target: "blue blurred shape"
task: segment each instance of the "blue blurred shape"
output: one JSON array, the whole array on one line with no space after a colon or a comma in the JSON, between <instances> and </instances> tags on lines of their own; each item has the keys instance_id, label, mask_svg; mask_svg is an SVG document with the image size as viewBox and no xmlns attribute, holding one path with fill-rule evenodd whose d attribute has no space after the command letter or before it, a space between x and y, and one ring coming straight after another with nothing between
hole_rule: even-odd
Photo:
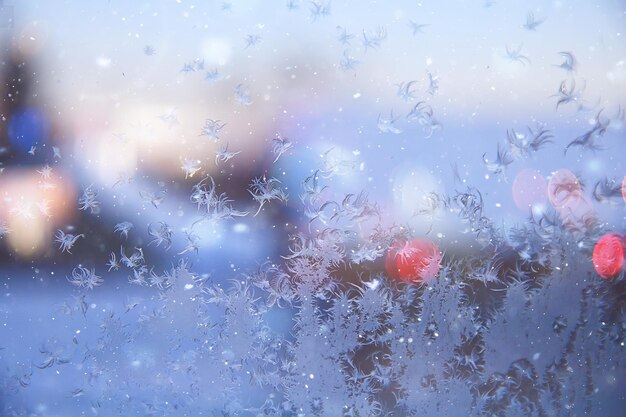
<instances>
[{"instance_id":1,"label":"blue blurred shape","mask_svg":"<svg viewBox=\"0 0 626 417\"><path fill-rule=\"evenodd\" d=\"M32 146L44 143L48 135L49 129L48 120L42 112L33 107L26 107L16 111L10 118L7 129L8 138L12 146L21 151L28 152Z\"/></svg>"}]
</instances>

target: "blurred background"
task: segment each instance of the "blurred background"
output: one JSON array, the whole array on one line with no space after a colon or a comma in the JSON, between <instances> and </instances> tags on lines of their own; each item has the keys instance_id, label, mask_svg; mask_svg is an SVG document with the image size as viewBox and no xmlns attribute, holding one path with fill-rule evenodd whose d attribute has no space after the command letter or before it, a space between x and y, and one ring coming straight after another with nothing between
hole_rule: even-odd
<instances>
[{"instance_id":1,"label":"blurred background","mask_svg":"<svg viewBox=\"0 0 626 417\"><path fill-rule=\"evenodd\" d=\"M184 259L201 275L223 283L265 262L278 262L289 253L290 236L324 227L324 220L312 222L301 200L304 180L317 172L324 181L326 198L338 201L365 190L370 201L378 204L387 224L405 225L416 236L428 236L447 254L466 254L470 238L456 217L438 205L437 198L473 187L482 193L486 216L499 226L510 228L551 207L549 184L557 170L572 172L585 191L569 214L579 220L588 215L614 231L626 231L623 190L626 137L623 125L626 100L626 8L623 1L421 1L363 2L354 0L314 1L71 1L0 0L0 276L5 292L4 316L21 311L36 322L69 290L66 278L77 265L94 269L105 280L99 296L117 298L130 276L107 265L112 251L119 259L140 247L150 268L166 269ZM214 180L217 192L226 194L233 210L248 215L209 220L192 197L193 186L209 176ZM276 178L289 199L268 201L260 210L249 189L253 179ZM550 141L534 149L526 143L540 127L550 132ZM154 233L160 226L170 231L171 243L156 243ZM2 338L35 338L17 330L16 321ZM59 231L79 237L64 250ZM508 149L509 163L498 165L497 149ZM572 142L591 131L595 145ZM598 183L606 182L613 191L594 195ZM525 146L510 148L510 134ZM125 221L131 224L125 237L118 226ZM284 153L275 147L284 139Z\"/></svg>"},{"instance_id":2,"label":"blurred background","mask_svg":"<svg viewBox=\"0 0 626 417\"><path fill-rule=\"evenodd\" d=\"M516 175L528 168L546 179L560 167L574 171L591 186L603 178L624 178L620 168L624 145L622 104L626 79L622 2L512 2L504 8L497 3L453 2L445 7L432 3L399 2L362 6L352 1L333 2L326 14L306 2L203 2L171 1L129 4L115 1L48 3L2 2L2 197L1 222L11 231L3 240L3 263L8 267L21 263L71 263L73 258L52 244L57 229L86 235L74 246L75 257L107 257L115 223L133 222L135 244L141 246L149 224L163 219L174 229L174 249L185 248L181 233L199 219L188 190L208 173L241 211L257 211L246 187L255 176L276 177L293 196L285 207L268 207L256 218L202 225L195 231L202 242L193 263L222 270L245 245L251 258L262 259L280 250L281 235L297 225L302 180L320 167L333 166L332 192L339 196L364 190L399 222L428 230L433 220L414 215L432 192L450 193L468 183L484 191L489 216L511 226L528 215L527 206L517 207L511 193ZM524 134L539 123L551 131L553 143L508 167L502 176L491 174L482 159L495 159L497 143L505 143L509 129ZM611 121L600 145L606 152L591 152L576 147L563 157L562 148L592 126L599 111ZM555 110L560 82L572 82L579 96ZM80 211L78 200L87 186L97 194L98 212ZM285 136L295 145L273 164L272 139ZM432 121L407 117L416 103L425 101L432 111ZM623 226L623 213L600 206L594 209L617 226ZM202 134L207 119L224 126L214 138ZM562 67L561 51L570 51L577 62L572 70ZM450 240L456 226L440 222L434 226ZM216 158L223 149L237 154L225 162ZM164 197L157 208L149 201L154 197ZM528 12L533 13L536 26L528 25Z\"/></svg>"}]
</instances>

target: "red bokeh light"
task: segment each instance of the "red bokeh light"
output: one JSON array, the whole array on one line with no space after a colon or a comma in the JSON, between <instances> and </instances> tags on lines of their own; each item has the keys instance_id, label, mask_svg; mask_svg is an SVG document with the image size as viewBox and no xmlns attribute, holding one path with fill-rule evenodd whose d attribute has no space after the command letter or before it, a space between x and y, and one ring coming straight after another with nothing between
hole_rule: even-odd
<instances>
[{"instance_id":1,"label":"red bokeh light","mask_svg":"<svg viewBox=\"0 0 626 417\"><path fill-rule=\"evenodd\" d=\"M622 271L624 264L624 250L626 243L624 236L616 233L603 235L595 245L593 253L593 264L596 271L601 277L606 279L611 278L617 275Z\"/></svg>"},{"instance_id":2,"label":"red bokeh light","mask_svg":"<svg viewBox=\"0 0 626 417\"><path fill-rule=\"evenodd\" d=\"M551 203L557 210L567 205L575 204L582 196L582 189L579 181L575 174L566 169L560 169L553 173L548 183L548 196Z\"/></svg>"},{"instance_id":3,"label":"red bokeh light","mask_svg":"<svg viewBox=\"0 0 626 417\"><path fill-rule=\"evenodd\" d=\"M391 278L398 279L409 282L427 282L435 278L439 274L441 259L441 255L438 247L432 241L425 239L416 239L407 241L399 241L394 244L389 251L386 258L386 269L388 274Z\"/></svg>"},{"instance_id":4,"label":"red bokeh light","mask_svg":"<svg viewBox=\"0 0 626 417\"><path fill-rule=\"evenodd\" d=\"M567 169L562 168L553 173L548 183L548 197L550 202L557 212L564 226L571 232L580 232L584 233L592 227L596 219L595 214L595 210L592 201L585 196L580 182L574 173Z\"/></svg>"}]
</instances>

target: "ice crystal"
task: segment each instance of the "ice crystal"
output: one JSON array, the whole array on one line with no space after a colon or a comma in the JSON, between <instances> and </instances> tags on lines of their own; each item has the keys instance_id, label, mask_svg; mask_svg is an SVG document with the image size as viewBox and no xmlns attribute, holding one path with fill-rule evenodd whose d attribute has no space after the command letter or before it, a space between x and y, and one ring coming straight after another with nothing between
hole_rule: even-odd
<instances>
[{"instance_id":1,"label":"ice crystal","mask_svg":"<svg viewBox=\"0 0 626 417\"><path fill-rule=\"evenodd\" d=\"M71 274L71 278L67 278L70 283L75 286L83 288L94 289L94 287L100 286L103 282L102 278L95 274L95 268L89 269L81 266L77 266L79 267L74 268Z\"/></svg>"},{"instance_id":2,"label":"ice crystal","mask_svg":"<svg viewBox=\"0 0 626 417\"><path fill-rule=\"evenodd\" d=\"M281 189L276 186L281 182L277 178L256 177L249 186L249 191L253 198L259 205L259 206L254 216L258 215L265 204L273 200L278 200L283 202L287 202L287 194Z\"/></svg>"},{"instance_id":3,"label":"ice crystal","mask_svg":"<svg viewBox=\"0 0 626 417\"><path fill-rule=\"evenodd\" d=\"M66 233L61 230L58 230L55 236L55 241L60 244L59 248L62 252L66 252L71 253L70 250L74 245L79 238L84 237L84 235L82 234L73 235L75 234Z\"/></svg>"}]
</instances>

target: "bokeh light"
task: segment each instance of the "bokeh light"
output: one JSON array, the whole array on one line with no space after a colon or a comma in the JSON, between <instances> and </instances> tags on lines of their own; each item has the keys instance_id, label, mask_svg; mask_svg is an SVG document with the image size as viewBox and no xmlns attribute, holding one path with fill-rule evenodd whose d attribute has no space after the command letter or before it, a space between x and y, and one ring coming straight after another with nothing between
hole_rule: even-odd
<instances>
[{"instance_id":1,"label":"bokeh light","mask_svg":"<svg viewBox=\"0 0 626 417\"><path fill-rule=\"evenodd\" d=\"M76 198L76 191L71 184L62 180L67 173L63 171L53 171L47 178L36 172L22 169L4 173L0 178L0 220L5 219L11 232L8 236L9 245L19 257L29 258L48 249L56 228L60 227L70 221L74 213L72 201Z\"/></svg>"},{"instance_id":2,"label":"bokeh light","mask_svg":"<svg viewBox=\"0 0 626 417\"><path fill-rule=\"evenodd\" d=\"M442 258L438 247L432 241L425 239L414 239L406 241L399 241L394 244L388 252L386 258L386 268L387 272L391 277L414 283L429 282L437 277L439 272Z\"/></svg>"},{"instance_id":3,"label":"bokeh light","mask_svg":"<svg viewBox=\"0 0 626 417\"><path fill-rule=\"evenodd\" d=\"M549 199L554 208L559 209L580 199L582 192L581 186L579 181L575 174L567 169L563 168L554 172L550 177L548 184L547 191Z\"/></svg>"},{"instance_id":4,"label":"bokeh light","mask_svg":"<svg viewBox=\"0 0 626 417\"><path fill-rule=\"evenodd\" d=\"M615 233L611 233L601 237L596 244L593 251L593 264L596 271L601 277L607 279L615 277L623 271L624 265L624 253L626 245L626 241L623 235Z\"/></svg>"}]
</instances>

